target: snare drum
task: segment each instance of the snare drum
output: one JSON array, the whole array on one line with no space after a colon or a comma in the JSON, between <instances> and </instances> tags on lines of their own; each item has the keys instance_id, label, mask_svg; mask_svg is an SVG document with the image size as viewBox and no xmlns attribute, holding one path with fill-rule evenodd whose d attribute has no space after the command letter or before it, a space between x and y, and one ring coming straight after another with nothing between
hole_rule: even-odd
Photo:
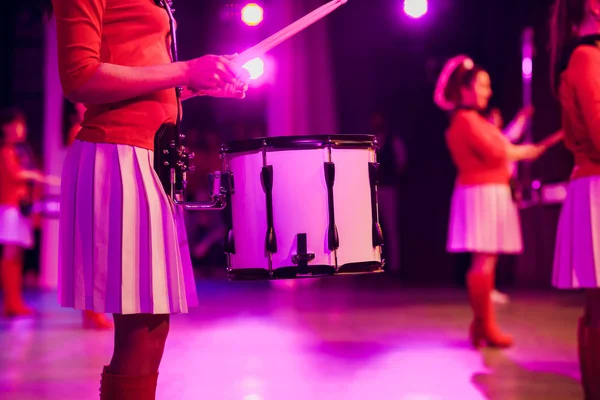
<instances>
[{"instance_id":1,"label":"snare drum","mask_svg":"<svg viewBox=\"0 0 600 400\"><path fill-rule=\"evenodd\" d=\"M228 256L228 272L231 279L264 279L327 275L383 272L383 261L381 255L383 240L377 209L377 180L376 143L373 135L320 135L316 136L276 137L232 142L222 148L225 169L232 173L233 183L227 213L228 235L225 248Z\"/></svg>"}]
</instances>

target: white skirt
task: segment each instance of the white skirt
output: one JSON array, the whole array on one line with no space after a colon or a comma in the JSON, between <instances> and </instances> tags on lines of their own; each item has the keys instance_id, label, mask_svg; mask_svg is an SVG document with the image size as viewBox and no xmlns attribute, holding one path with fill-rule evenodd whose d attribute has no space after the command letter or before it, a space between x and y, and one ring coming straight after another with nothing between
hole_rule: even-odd
<instances>
[{"instance_id":1,"label":"white skirt","mask_svg":"<svg viewBox=\"0 0 600 400\"><path fill-rule=\"evenodd\" d=\"M31 220L23 215L18 207L10 206L4 206L0 205L0 245L16 245L28 249L34 247L33 228Z\"/></svg>"},{"instance_id":2,"label":"white skirt","mask_svg":"<svg viewBox=\"0 0 600 400\"><path fill-rule=\"evenodd\" d=\"M510 186L501 184L487 184L483 185L461 186L455 187L451 202L451 208L447 246L449 252L461 252L503 254L517 254L522 252L523 248L519 214L511 195Z\"/></svg>"},{"instance_id":3,"label":"white skirt","mask_svg":"<svg viewBox=\"0 0 600 400\"><path fill-rule=\"evenodd\" d=\"M187 313L188 307L197 305L195 284L181 208L174 206L165 193L153 167L153 151L125 145L95 143L75 141L66 158L62 175L60 218L59 300L62 306L99 312L126 314L148 313L153 314L168 314Z\"/></svg>"},{"instance_id":4,"label":"white skirt","mask_svg":"<svg viewBox=\"0 0 600 400\"><path fill-rule=\"evenodd\" d=\"M567 195L562 207L557 234L554 260L553 285L562 289L593 288L600 288L600 177L586 177L573 180L569 184Z\"/></svg>"}]
</instances>

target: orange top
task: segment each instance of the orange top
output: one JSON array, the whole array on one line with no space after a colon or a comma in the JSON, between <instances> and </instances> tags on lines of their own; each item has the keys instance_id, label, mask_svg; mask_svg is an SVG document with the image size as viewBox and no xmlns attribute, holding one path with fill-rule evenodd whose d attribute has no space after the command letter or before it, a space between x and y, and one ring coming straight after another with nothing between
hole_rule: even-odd
<instances>
[{"instance_id":1,"label":"orange top","mask_svg":"<svg viewBox=\"0 0 600 400\"><path fill-rule=\"evenodd\" d=\"M0 145L0 205L5 206L19 206L20 202L26 191L26 182L18 178L18 175L21 170L17 152L14 146L10 145Z\"/></svg>"},{"instance_id":2,"label":"orange top","mask_svg":"<svg viewBox=\"0 0 600 400\"><path fill-rule=\"evenodd\" d=\"M586 45L577 47L572 55L567 68L561 76L561 84L559 90L559 96L562 107L562 122L565 133L565 146L575 154L575 165L571 178L574 179L587 176L600 175L600 74L600 49Z\"/></svg>"},{"instance_id":3,"label":"orange top","mask_svg":"<svg viewBox=\"0 0 600 400\"><path fill-rule=\"evenodd\" d=\"M154 0L53 0L57 29L59 72L63 89L67 94L80 87L93 76L101 63L109 63L127 66L149 66L170 63L170 35L168 15L164 9L155 5ZM166 122L174 123L177 115L177 102L174 88L116 103L97 105L86 104L87 110L77 139L91 142L125 144L154 150L154 136L160 125Z\"/></svg>"},{"instance_id":4,"label":"orange top","mask_svg":"<svg viewBox=\"0 0 600 400\"><path fill-rule=\"evenodd\" d=\"M508 184L510 177L508 167L509 161L507 157L507 140L499 129L474 110L459 110L453 115L449 128L446 133L446 141L455 164L458 170L457 185L502 184Z\"/></svg>"}]
</instances>

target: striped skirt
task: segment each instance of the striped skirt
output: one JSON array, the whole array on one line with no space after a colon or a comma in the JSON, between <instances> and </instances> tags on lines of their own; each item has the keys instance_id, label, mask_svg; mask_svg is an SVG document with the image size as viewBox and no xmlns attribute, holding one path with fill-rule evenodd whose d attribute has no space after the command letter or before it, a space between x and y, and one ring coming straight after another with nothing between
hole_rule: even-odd
<instances>
[{"instance_id":1,"label":"striped skirt","mask_svg":"<svg viewBox=\"0 0 600 400\"><path fill-rule=\"evenodd\" d=\"M153 152L145 149L123 145L75 141L66 158L62 175L60 226L59 277L59 298L61 306L99 312L126 314L148 313L153 314L168 314L187 313L188 307L197 305L195 285L181 209L174 206L165 193L153 167Z\"/></svg>"},{"instance_id":2,"label":"striped skirt","mask_svg":"<svg viewBox=\"0 0 600 400\"><path fill-rule=\"evenodd\" d=\"M587 177L573 180L569 184L567 195L562 207L557 234L554 260L553 285L561 289L600 288L600 177Z\"/></svg>"},{"instance_id":3,"label":"striped skirt","mask_svg":"<svg viewBox=\"0 0 600 400\"><path fill-rule=\"evenodd\" d=\"M32 248L34 244L33 231L33 227L31 219L24 216L19 208L15 206L10 206L0 205L0 245L16 245L27 249Z\"/></svg>"},{"instance_id":4,"label":"striped skirt","mask_svg":"<svg viewBox=\"0 0 600 400\"><path fill-rule=\"evenodd\" d=\"M511 195L510 186L501 184L488 184L484 185L460 186L455 187L451 202L451 208L447 246L448 252L461 252L503 254L517 254L522 252L523 248L519 214Z\"/></svg>"}]
</instances>

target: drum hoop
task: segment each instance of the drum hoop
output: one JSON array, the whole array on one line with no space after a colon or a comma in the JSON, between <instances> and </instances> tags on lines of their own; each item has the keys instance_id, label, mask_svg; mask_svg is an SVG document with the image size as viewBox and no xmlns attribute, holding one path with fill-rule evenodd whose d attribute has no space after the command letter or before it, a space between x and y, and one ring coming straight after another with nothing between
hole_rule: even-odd
<instances>
[{"instance_id":1,"label":"drum hoop","mask_svg":"<svg viewBox=\"0 0 600 400\"><path fill-rule=\"evenodd\" d=\"M222 154L238 153L256 151L265 149L271 151L301 149L316 149L329 147L336 148L373 148L378 146L374 135L360 134L336 134L334 135L317 135L295 136L267 137L263 138L247 139L229 142L223 145L221 149Z\"/></svg>"}]
</instances>

